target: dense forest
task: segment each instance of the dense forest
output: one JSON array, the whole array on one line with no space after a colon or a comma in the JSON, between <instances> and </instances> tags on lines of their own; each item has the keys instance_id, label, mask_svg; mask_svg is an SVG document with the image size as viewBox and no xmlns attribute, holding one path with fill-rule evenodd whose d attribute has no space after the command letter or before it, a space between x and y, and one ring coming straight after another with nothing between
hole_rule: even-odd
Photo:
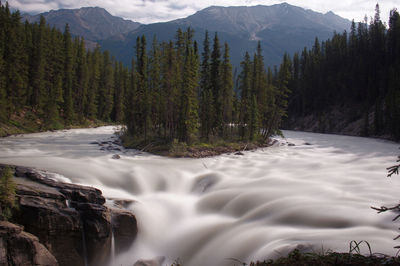
<instances>
[{"instance_id":1,"label":"dense forest","mask_svg":"<svg viewBox=\"0 0 400 266\"><path fill-rule=\"evenodd\" d=\"M217 33L215 34L211 48L208 32L206 32L200 59L197 43L192 40L194 32L190 29L184 32L177 30L176 41L164 42L160 44L154 38L150 51L146 52L146 41L145 37L138 38L136 45L136 61L132 63L131 89L126 104L126 117L128 133L140 142L147 142L156 140L169 141L175 140L187 143L202 141L208 142L220 139L238 141L253 141L258 140L265 141L273 134L278 133L280 122L284 114L287 103L286 99L287 83L290 77L289 66L285 60L279 71L265 70L260 44L252 60L247 52L241 65L242 69L237 79L237 89L234 90L233 75L229 57L229 45L225 43L222 50Z\"/></svg>"},{"instance_id":2,"label":"dense forest","mask_svg":"<svg viewBox=\"0 0 400 266\"><path fill-rule=\"evenodd\" d=\"M280 121L285 113L288 81L290 77L289 60L287 56L279 70L265 70L260 44L252 59L247 52L244 58L241 72L236 80L237 87L234 91L234 82L228 44L221 45L216 32L211 49L208 33L206 32L200 59L197 43L193 41L193 32L190 28L186 31L178 30L174 41L158 43L155 36L149 49L144 36L137 39L135 50L136 57L129 68L114 60L107 51L101 52L99 47L91 51L86 50L84 40L78 37L72 38L67 24L63 33L54 28L50 28L42 17L38 24L22 23L19 12L10 13L8 5L0 5L0 122L7 123L15 116L34 114L42 121L40 130L61 128L66 126L83 124L87 121L93 120L122 123L126 122L129 136L140 142L149 142L155 140L189 142L219 140L267 140L269 136L279 132Z\"/></svg>"},{"instance_id":3,"label":"dense forest","mask_svg":"<svg viewBox=\"0 0 400 266\"><path fill-rule=\"evenodd\" d=\"M22 23L19 11L11 13L7 4L0 6L0 122L6 123L12 121L15 116L31 116L40 121L40 130L61 128L66 126L83 124L86 120L116 121L121 123L123 119L123 112L121 104L129 75L128 69L117 62L106 52L102 53L98 47L92 51L86 51L84 39L80 38L72 38L67 24L63 33L54 28L50 28L42 17L39 23L31 24L27 22Z\"/></svg>"},{"instance_id":4,"label":"dense forest","mask_svg":"<svg viewBox=\"0 0 400 266\"><path fill-rule=\"evenodd\" d=\"M301 130L303 125L297 124L301 117L312 116L319 121L320 126L318 131L331 132L337 122L348 124L356 120L360 121L361 134L365 136L376 136L389 135L400 140L400 17L397 10L391 10L388 28L381 22L379 6L377 4L375 16L371 19L369 25L366 17L365 22L356 24L352 22L350 32L334 33L332 38L324 42L320 42L316 38L314 46L310 49L305 48L301 53L296 53L290 60L291 78L289 84L291 92L288 109L290 120L286 121L286 126L291 127L298 126ZM345 113L345 121L338 121L336 113Z\"/></svg>"}]
</instances>

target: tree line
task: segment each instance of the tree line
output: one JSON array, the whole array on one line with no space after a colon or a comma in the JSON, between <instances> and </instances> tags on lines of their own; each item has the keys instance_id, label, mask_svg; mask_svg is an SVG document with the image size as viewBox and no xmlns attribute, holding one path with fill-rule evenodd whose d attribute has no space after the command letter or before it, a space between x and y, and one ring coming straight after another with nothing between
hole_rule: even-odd
<instances>
[{"instance_id":1,"label":"tree line","mask_svg":"<svg viewBox=\"0 0 400 266\"><path fill-rule=\"evenodd\" d=\"M294 54L290 61L291 77L289 84L289 88L292 92L289 98L288 112L290 117L297 118L309 115L320 116L327 115L333 108L348 109L347 115L351 120L362 119L362 131L365 136L373 135L377 136L389 134L396 139L400 139L400 17L397 10L391 10L388 28L381 22L379 6L377 4L375 15L368 25L368 20L357 24L352 22L350 32L335 33L331 39L321 42L316 39L315 43L311 49L304 48L303 52Z\"/></svg>"},{"instance_id":2,"label":"tree line","mask_svg":"<svg viewBox=\"0 0 400 266\"><path fill-rule=\"evenodd\" d=\"M288 60L284 61L279 69L265 69L260 44L252 59L248 53L244 56L239 75L234 79L230 60L228 43L221 44L216 32L211 46L208 32L206 32L202 52L199 51L198 45L193 39L194 31L190 28L185 31L178 29L174 40L159 43L155 37L150 46L144 36L138 38L134 48L135 55L129 68L116 61L107 51L103 52L98 47L92 51L86 50L84 38L71 36L68 24L63 32L49 26L43 17L36 23L21 22L21 17L18 11L11 13L7 3L0 6L0 121L7 123L13 116L33 112L43 121L42 129L61 128L65 126L82 124L88 120L123 123L127 124L127 133L136 140L148 142L156 140L170 141L177 140L181 142L212 141L216 139L252 141L257 140L266 140L273 134L278 133L280 122L285 113L288 84L290 76Z\"/></svg>"},{"instance_id":3,"label":"tree line","mask_svg":"<svg viewBox=\"0 0 400 266\"><path fill-rule=\"evenodd\" d=\"M45 19L41 17L40 22L32 24L27 22L22 23L19 11L11 13L8 4L2 5L0 1L0 122L7 123L13 116L33 113L43 122L42 129L56 129L66 126L83 124L86 120L94 120L122 122L124 118L123 102L124 94L128 87L129 70L120 63L115 61L107 51L101 52L99 47L90 52L86 49L84 39L79 37L72 38L67 24L64 33L47 25Z\"/></svg>"},{"instance_id":4,"label":"tree line","mask_svg":"<svg viewBox=\"0 0 400 266\"><path fill-rule=\"evenodd\" d=\"M268 137L279 132L279 126L287 105L288 81L290 77L288 61L283 62L280 68L273 71L265 68L260 43L252 60L248 53L245 54L238 77L234 79L230 59L228 43L221 45L216 32L211 47L209 34L206 30L201 57L197 42L193 40L193 30L189 28L185 31L178 29L174 41L158 43L155 37L150 49L147 53L145 36L138 37L136 41L136 56L132 63L131 78L132 82L126 104L126 122L129 135L139 141L149 142L156 140L169 141L176 140L182 142L191 143L200 141L207 142L219 139L234 141L267 141Z\"/></svg>"}]
</instances>

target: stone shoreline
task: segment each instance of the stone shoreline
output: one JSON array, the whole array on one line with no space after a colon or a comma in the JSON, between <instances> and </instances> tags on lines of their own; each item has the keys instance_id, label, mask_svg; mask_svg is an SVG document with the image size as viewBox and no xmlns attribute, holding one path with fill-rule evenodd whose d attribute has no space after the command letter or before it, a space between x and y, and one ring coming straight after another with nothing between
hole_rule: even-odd
<instances>
[{"instance_id":1,"label":"stone shoreline","mask_svg":"<svg viewBox=\"0 0 400 266\"><path fill-rule=\"evenodd\" d=\"M112 257L111 250L111 239L114 234L115 248L115 255L125 251L133 242L137 233L137 224L135 216L122 208L112 208L104 206L105 200L100 190L90 187L58 182L53 180L50 173L26 167L0 165L0 170L6 167L11 167L17 187L16 191L19 207L13 214L11 221L19 225L14 225L7 222L0 222L0 265L73 265L77 266L92 265L107 265ZM12 248L15 241L26 243L26 248L22 250Z\"/></svg>"}]
</instances>

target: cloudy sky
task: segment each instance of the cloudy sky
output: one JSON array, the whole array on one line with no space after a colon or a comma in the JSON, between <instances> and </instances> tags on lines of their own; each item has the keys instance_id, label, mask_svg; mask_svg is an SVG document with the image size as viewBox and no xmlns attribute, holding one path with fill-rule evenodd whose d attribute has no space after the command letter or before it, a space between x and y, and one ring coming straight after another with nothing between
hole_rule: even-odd
<instances>
[{"instance_id":1,"label":"cloudy sky","mask_svg":"<svg viewBox=\"0 0 400 266\"><path fill-rule=\"evenodd\" d=\"M103 7L113 15L136 21L143 23L149 23L167 21L174 19L185 17L211 5L228 6L249 6L261 4L268 5L285 2L305 8L324 13L331 11L343 17L360 21L366 16L370 17L374 15L374 9L377 2L379 3L381 10L381 16L383 21L387 21L390 10L395 7L400 8L400 0L288 0L284 1L270 0L8 0L10 6L24 12L35 14L51 10L55 10L63 8L71 9L87 6L96 6Z\"/></svg>"}]
</instances>

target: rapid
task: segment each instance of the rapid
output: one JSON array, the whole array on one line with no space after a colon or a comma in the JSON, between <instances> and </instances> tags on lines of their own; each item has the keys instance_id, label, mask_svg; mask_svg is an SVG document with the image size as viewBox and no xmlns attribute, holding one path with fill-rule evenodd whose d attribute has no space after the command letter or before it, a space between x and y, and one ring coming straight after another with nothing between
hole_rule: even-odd
<instances>
[{"instance_id":1,"label":"rapid","mask_svg":"<svg viewBox=\"0 0 400 266\"><path fill-rule=\"evenodd\" d=\"M95 143L114 140L116 127L109 126L90 129L78 129L13 136L0 139L0 163L29 166L57 173L54 178L61 181L92 186L101 189L109 204L115 199L130 199L133 203L128 207L138 218L139 235L129 251L114 258L113 265L132 265L137 259L150 259L160 256L165 257L165 266L177 261L186 266L215 265L234 265L236 260L244 262L274 258L285 255L296 247L304 251L325 252L329 250L348 252L350 240L367 240L374 252L395 255L397 242L392 239L398 234L393 212L377 214L370 206L394 205L399 202L400 177L386 178L386 168L394 164L399 150L399 144L388 141L366 138L288 131L284 131L285 138L271 147L245 152L243 156L227 154L209 158L193 159L172 159L132 150L108 150ZM112 159L116 153L121 159Z\"/></svg>"}]
</instances>

